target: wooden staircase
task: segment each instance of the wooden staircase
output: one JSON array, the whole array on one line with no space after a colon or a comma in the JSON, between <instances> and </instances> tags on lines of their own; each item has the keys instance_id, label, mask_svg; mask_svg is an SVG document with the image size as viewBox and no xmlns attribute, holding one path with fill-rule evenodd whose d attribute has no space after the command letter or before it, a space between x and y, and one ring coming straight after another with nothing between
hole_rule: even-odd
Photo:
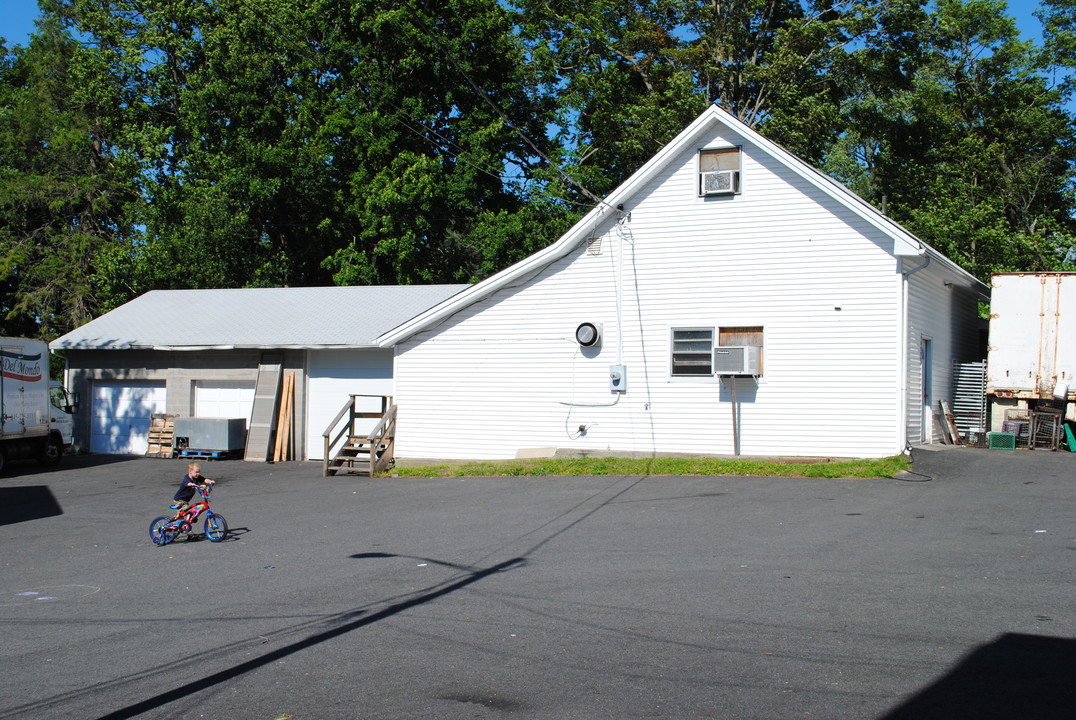
<instances>
[{"instance_id":1,"label":"wooden staircase","mask_svg":"<svg viewBox=\"0 0 1076 720\"><path fill-rule=\"evenodd\" d=\"M324 432L323 476L336 475L340 473L371 476L390 467L394 457L394 443L397 409L390 396L351 395L348 401ZM381 412L365 412L357 410L357 400L376 396L381 402ZM360 418L379 418L378 423L368 435L356 435L355 421Z\"/></svg>"}]
</instances>

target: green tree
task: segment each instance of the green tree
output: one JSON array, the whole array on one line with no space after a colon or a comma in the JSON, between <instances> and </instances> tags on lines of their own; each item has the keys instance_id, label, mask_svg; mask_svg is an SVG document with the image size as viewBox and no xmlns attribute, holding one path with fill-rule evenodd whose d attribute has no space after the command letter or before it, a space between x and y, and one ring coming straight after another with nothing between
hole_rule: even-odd
<instances>
[{"instance_id":1,"label":"green tree","mask_svg":"<svg viewBox=\"0 0 1076 720\"><path fill-rule=\"evenodd\" d=\"M1074 0L1046 0L1039 13L1046 27L1042 45L1021 42L1001 0L803 0L579 0L402 0L313 0L305 6L284 0L41 0L46 22L27 48L5 53L0 68L0 261L0 300L12 332L53 334L149 288L440 282L480 279L554 241L572 221L634 172L713 100L806 160L818 164L983 278L992 270L1067 268L1073 244L1072 119L1064 105L1072 99Z\"/></svg>"},{"instance_id":2,"label":"green tree","mask_svg":"<svg viewBox=\"0 0 1076 720\"><path fill-rule=\"evenodd\" d=\"M680 1L635 2L631 0L514 0L515 21L530 64L535 70L541 94L557 109L553 128L558 149L549 159L546 191L568 203L579 212L595 203L642 165L705 107L708 99L699 93L691 73L673 63L671 56L682 43L676 32L684 10Z\"/></svg>"},{"instance_id":3,"label":"green tree","mask_svg":"<svg viewBox=\"0 0 1076 720\"><path fill-rule=\"evenodd\" d=\"M524 227L516 218L538 187L535 171L551 148L544 131L548 108L530 92L533 82L513 34L511 19L498 3L487 0L450 0L446 2L403 3L366 2L355 22L339 24L332 70L344 100L333 117L346 153L340 159L342 217L337 231L346 244L325 261L338 283L468 281L488 272L490 259L515 257L520 249L533 248L533 236L544 234L542 226ZM556 220L533 211L529 216L541 222Z\"/></svg>"},{"instance_id":4,"label":"green tree","mask_svg":"<svg viewBox=\"0 0 1076 720\"><path fill-rule=\"evenodd\" d=\"M587 206L625 180L710 103L715 101L747 124L756 127L799 154L818 160L839 131L839 100L835 69L846 54L845 45L859 37L872 23L871 9L855 3L802 3L797 0L730 0L726 1L672 0L642 3L617 0L589 0L571 3L557 0L516 0L520 33L547 95L557 104L561 167L570 180L564 183L566 199Z\"/></svg>"},{"instance_id":5,"label":"green tree","mask_svg":"<svg viewBox=\"0 0 1076 720\"><path fill-rule=\"evenodd\" d=\"M1041 66L1060 86L1067 98L1072 98L1076 87L1076 78L1073 73L1076 69L1076 0L1043 0L1035 14L1043 26L1043 51L1041 55Z\"/></svg>"},{"instance_id":6,"label":"green tree","mask_svg":"<svg viewBox=\"0 0 1076 720\"><path fill-rule=\"evenodd\" d=\"M0 289L5 333L51 338L87 321L109 306L101 287L108 281L97 273L96 258L111 246L129 244L132 233L127 211L137 195L137 165L116 147L117 138L123 133L120 107L124 104L109 76L110 56L98 48L76 42L52 18L42 23L28 47L5 52L0 72Z\"/></svg>"},{"instance_id":7,"label":"green tree","mask_svg":"<svg viewBox=\"0 0 1076 720\"><path fill-rule=\"evenodd\" d=\"M687 29L687 45L675 55L677 62L692 73L701 92L745 122L809 161L819 161L824 149L839 131L840 76L847 68L847 46L860 42L874 26L880 8L854 0L776 0L711 0L707 2L686 2L682 27Z\"/></svg>"},{"instance_id":8,"label":"green tree","mask_svg":"<svg viewBox=\"0 0 1076 720\"><path fill-rule=\"evenodd\" d=\"M133 288L433 282L473 279L534 247L535 228L516 218L540 184L534 168L548 150L543 103L535 100L509 16L495 0L440 0L408 2L318 0L301 7L285 0L220 0L214 3L51 0L51 8L79 37L123 47L125 73L116 80L136 98L129 109L132 147L140 159L143 240L108 258L113 266L130 271ZM533 222L560 222L556 207L526 213Z\"/></svg>"},{"instance_id":9,"label":"green tree","mask_svg":"<svg viewBox=\"0 0 1076 720\"><path fill-rule=\"evenodd\" d=\"M1073 152L1070 115L1064 110L1062 86L1051 83L1050 65L1036 46L1021 39L1001 0L942 0L931 13L913 4L900 8L900 15L888 18L887 31L857 53L860 72L852 76L844 109L848 128L829 153L827 169L877 206L886 203L892 216L984 280L994 271L1055 269L1065 266L1074 242L1071 195Z\"/></svg>"}]
</instances>

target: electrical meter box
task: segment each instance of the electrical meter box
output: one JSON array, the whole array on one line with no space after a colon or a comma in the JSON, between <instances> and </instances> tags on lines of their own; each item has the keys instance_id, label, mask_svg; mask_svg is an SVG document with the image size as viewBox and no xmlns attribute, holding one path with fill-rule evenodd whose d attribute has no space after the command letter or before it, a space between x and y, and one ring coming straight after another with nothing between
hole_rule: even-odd
<instances>
[{"instance_id":1,"label":"electrical meter box","mask_svg":"<svg viewBox=\"0 0 1076 720\"><path fill-rule=\"evenodd\" d=\"M626 392L626 366L622 365L611 365L609 373L610 387L610 391L615 392Z\"/></svg>"}]
</instances>

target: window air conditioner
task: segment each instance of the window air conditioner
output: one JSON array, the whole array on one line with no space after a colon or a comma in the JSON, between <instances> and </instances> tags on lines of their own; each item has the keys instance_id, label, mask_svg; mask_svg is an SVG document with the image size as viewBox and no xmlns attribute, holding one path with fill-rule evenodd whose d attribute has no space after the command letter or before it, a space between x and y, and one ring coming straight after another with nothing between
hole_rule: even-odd
<instances>
[{"instance_id":1,"label":"window air conditioner","mask_svg":"<svg viewBox=\"0 0 1076 720\"><path fill-rule=\"evenodd\" d=\"M720 170L720 171L701 172L701 195L708 195L729 194L737 192L738 188L739 175L738 171L732 170Z\"/></svg>"},{"instance_id":2,"label":"window air conditioner","mask_svg":"<svg viewBox=\"0 0 1076 720\"><path fill-rule=\"evenodd\" d=\"M716 346L714 350L714 374L718 376L735 376L739 375L760 376L760 346Z\"/></svg>"}]
</instances>

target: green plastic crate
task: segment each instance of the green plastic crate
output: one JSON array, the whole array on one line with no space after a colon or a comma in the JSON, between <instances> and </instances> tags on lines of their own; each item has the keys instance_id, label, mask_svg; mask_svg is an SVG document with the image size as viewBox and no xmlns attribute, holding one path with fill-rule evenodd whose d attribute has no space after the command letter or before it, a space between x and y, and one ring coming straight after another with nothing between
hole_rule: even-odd
<instances>
[{"instance_id":1,"label":"green plastic crate","mask_svg":"<svg viewBox=\"0 0 1076 720\"><path fill-rule=\"evenodd\" d=\"M991 432L989 435L989 449L1015 450L1016 446L1016 434L1004 432Z\"/></svg>"}]
</instances>

